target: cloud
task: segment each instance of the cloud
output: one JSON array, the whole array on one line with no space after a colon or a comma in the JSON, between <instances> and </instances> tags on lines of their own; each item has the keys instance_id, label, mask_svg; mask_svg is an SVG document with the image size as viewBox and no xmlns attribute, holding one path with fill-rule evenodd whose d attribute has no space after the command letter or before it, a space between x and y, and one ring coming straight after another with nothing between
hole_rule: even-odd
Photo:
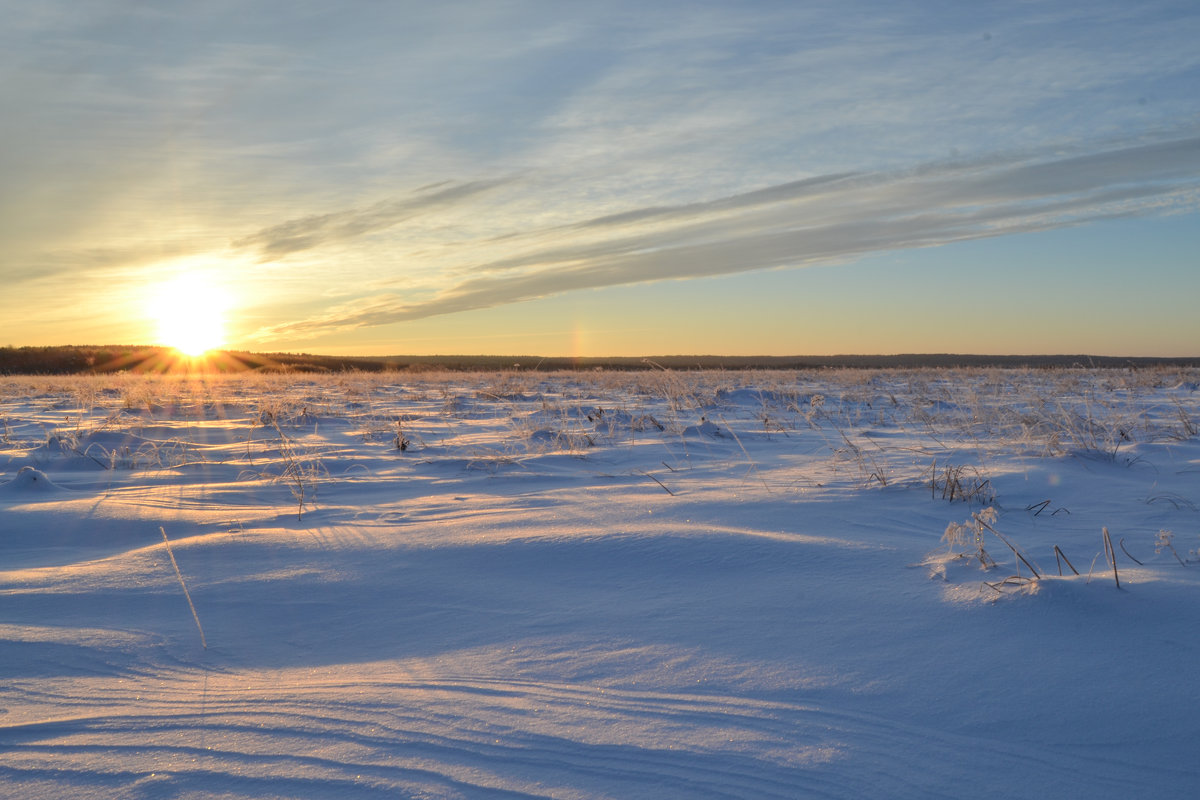
<instances>
[{"instance_id":1,"label":"cloud","mask_svg":"<svg viewBox=\"0 0 1200 800\"><path fill-rule=\"evenodd\" d=\"M398 200L383 201L363 208L309 216L286 221L232 242L233 248L257 251L261 261L271 261L296 252L312 249L333 242L350 239L391 227L418 215L444 209L506 183L512 179L502 178L449 185L437 184L418 191L413 196Z\"/></svg>"},{"instance_id":2,"label":"cloud","mask_svg":"<svg viewBox=\"0 0 1200 800\"><path fill-rule=\"evenodd\" d=\"M707 202L641 209L601 217L578 223L576 227L583 229L618 226L636 222L669 220L740 208L745 208L793 199L855 176L853 171L804 179Z\"/></svg>"},{"instance_id":3,"label":"cloud","mask_svg":"<svg viewBox=\"0 0 1200 800\"><path fill-rule=\"evenodd\" d=\"M943 162L905 171L830 175L782 184L709 202L666 207L646 207L510 237L511 255L476 264L459 282L426 301L405 303L398 297L371 297L317 317L264 330L260 338L308 335L328 330L374 326L513 303L573 291L654 281L694 278L841 261L875 252L942 245L959 241L1048 230L1100 220L1197 207L1200 190L1200 136L1059 155L992 157L969 162Z\"/></svg>"},{"instance_id":4,"label":"cloud","mask_svg":"<svg viewBox=\"0 0 1200 800\"><path fill-rule=\"evenodd\" d=\"M0 261L0 283L7 287L38 283L48 283L57 287L60 293L64 293L64 285L77 290L83 285L108 284L134 276L141 277L147 268L173 260L196 255L200 249L195 242L184 240L148 240L140 243L100 247L66 248L21 254L19 258Z\"/></svg>"}]
</instances>

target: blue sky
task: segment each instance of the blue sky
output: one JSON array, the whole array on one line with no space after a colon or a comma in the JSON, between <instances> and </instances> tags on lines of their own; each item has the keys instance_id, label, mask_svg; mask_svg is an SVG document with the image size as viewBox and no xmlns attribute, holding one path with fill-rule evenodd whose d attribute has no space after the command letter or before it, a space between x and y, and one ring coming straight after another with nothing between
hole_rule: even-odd
<instances>
[{"instance_id":1,"label":"blue sky","mask_svg":"<svg viewBox=\"0 0 1200 800\"><path fill-rule=\"evenodd\" d=\"M155 316L223 299L226 343L250 349L345 353L499 353L560 355L901 353L905 352L1200 355L1200 214L1200 8L1193 2L850 3L571 3L0 3L7 23L0 31L0 344L155 343ZM214 288L163 312L163 290L183 273Z\"/></svg>"}]
</instances>

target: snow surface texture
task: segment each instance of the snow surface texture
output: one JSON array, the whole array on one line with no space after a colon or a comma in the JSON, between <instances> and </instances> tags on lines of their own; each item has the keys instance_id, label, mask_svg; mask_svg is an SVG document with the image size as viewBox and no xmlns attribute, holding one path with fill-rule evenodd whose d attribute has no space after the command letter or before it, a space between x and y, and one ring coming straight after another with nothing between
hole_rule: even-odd
<instances>
[{"instance_id":1,"label":"snow surface texture","mask_svg":"<svg viewBox=\"0 0 1200 800\"><path fill-rule=\"evenodd\" d=\"M1200 438L1196 373L1059 371L407 375L193 379L154 377L0 379L0 796L102 798L834 798L1195 797L1200 783L1200 602Z\"/></svg>"}]
</instances>

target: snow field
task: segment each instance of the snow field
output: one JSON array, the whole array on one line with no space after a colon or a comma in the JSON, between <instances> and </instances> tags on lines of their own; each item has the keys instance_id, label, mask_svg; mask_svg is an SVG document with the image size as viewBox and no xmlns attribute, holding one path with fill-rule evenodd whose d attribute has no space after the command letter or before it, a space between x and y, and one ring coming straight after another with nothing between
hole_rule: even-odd
<instances>
[{"instance_id":1,"label":"snow field","mask_svg":"<svg viewBox=\"0 0 1200 800\"><path fill-rule=\"evenodd\" d=\"M1191 797L1200 783L1197 579L1200 569L1200 397L1194 372L1081 370L896 372L361 374L195 378L148 376L0 379L0 797L425 797L430 798ZM164 530L206 635L205 649L163 542ZM1121 589L1105 556L1101 528L1111 531ZM1059 576L1054 546L1083 574ZM974 533L996 566L981 570ZM941 537L954 524L966 524L958 544Z\"/></svg>"}]
</instances>

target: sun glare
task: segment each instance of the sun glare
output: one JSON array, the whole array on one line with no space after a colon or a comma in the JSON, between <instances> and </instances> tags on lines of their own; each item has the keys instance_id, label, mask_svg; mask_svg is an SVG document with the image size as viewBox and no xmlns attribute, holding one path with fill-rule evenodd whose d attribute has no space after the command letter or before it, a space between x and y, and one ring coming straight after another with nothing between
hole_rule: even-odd
<instances>
[{"instance_id":1,"label":"sun glare","mask_svg":"<svg viewBox=\"0 0 1200 800\"><path fill-rule=\"evenodd\" d=\"M190 273L158 286L150 298L150 314L157 322L159 343L172 347L189 357L198 357L225 344L225 314L229 304L228 296L203 274Z\"/></svg>"}]
</instances>

